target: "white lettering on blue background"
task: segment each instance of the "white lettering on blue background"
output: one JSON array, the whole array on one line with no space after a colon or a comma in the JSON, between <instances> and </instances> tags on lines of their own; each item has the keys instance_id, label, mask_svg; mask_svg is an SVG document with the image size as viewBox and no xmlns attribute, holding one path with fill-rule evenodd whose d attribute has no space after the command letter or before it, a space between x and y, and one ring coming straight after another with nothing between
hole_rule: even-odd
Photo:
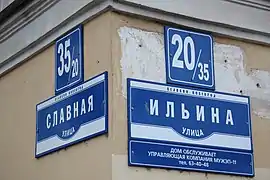
<instances>
[{"instance_id":1,"label":"white lettering on blue background","mask_svg":"<svg viewBox=\"0 0 270 180\"><path fill-rule=\"evenodd\" d=\"M191 166L205 166L209 167L210 164L208 163L211 163L211 165L218 164L223 164L236 165L237 163L238 162L234 159L218 158L216 152L212 152L201 150L196 150L177 148L171 148L169 153L168 151L166 152L154 151L152 150L148 151L148 156L151 157L159 157L167 159L175 159L182 160L183 164L181 165L187 165L186 161Z\"/></svg>"},{"instance_id":2,"label":"white lettering on blue background","mask_svg":"<svg viewBox=\"0 0 270 180\"><path fill-rule=\"evenodd\" d=\"M85 101L86 100L82 99L81 106L81 110L80 115L82 115L86 113L85 105Z\"/></svg>"},{"instance_id":3,"label":"white lettering on blue background","mask_svg":"<svg viewBox=\"0 0 270 180\"><path fill-rule=\"evenodd\" d=\"M79 117L78 116L78 107L79 109L78 105L78 101L74 103L73 104L73 109L74 109L73 113L74 111L73 116L74 114L73 118Z\"/></svg>"},{"instance_id":4,"label":"white lettering on blue background","mask_svg":"<svg viewBox=\"0 0 270 180\"><path fill-rule=\"evenodd\" d=\"M204 106L202 106L196 105L196 109L197 121L204 121L205 120L204 111Z\"/></svg>"},{"instance_id":5,"label":"white lettering on blue background","mask_svg":"<svg viewBox=\"0 0 270 180\"><path fill-rule=\"evenodd\" d=\"M212 121L212 123L219 123L219 108L215 108L211 107Z\"/></svg>"},{"instance_id":6,"label":"white lettering on blue background","mask_svg":"<svg viewBox=\"0 0 270 180\"><path fill-rule=\"evenodd\" d=\"M64 112L63 108L61 108L60 113L60 120L59 124L63 123L64 121Z\"/></svg>"},{"instance_id":7,"label":"white lettering on blue background","mask_svg":"<svg viewBox=\"0 0 270 180\"><path fill-rule=\"evenodd\" d=\"M174 102L167 101L167 110L166 117L170 117L170 115L173 119L174 117Z\"/></svg>"},{"instance_id":8,"label":"white lettering on blue background","mask_svg":"<svg viewBox=\"0 0 270 180\"><path fill-rule=\"evenodd\" d=\"M192 160L196 161L209 162L219 163L228 164L236 164L236 160L226 159L216 158L216 152L212 152L196 150L182 149L175 148L171 148L170 152L164 152L152 151L148 151L148 156L155 157L171 158L173 159Z\"/></svg>"},{"instance_id":9,"label":"white lettering on blue background","mask_svg":"<svg viewBox=\"0 0 270 180\"><path fill-rule=\"evenodd\" d=\"M190 115L189 111L186 109L185 108L185 104L183 103L181 103L182 119L189 119Z\"/></svg>"},{"instance_id":10,"label":"white lettering on blue background","mask_svg":"<svg viewBox=\"0 0 270 180\"><path fill-rule=\"evenodd\" d=\"M66 119L68 122L71 118L71 107L69 104L66 108Z\"/></svg>"},{"instance_id":11,"label":"white lettering on blue background","mask_svg":"<svg viewBox=\"0 0 270 180\"><path fill-rule=\"evenodd\" d=\"M231 125L234 125L232 117L232 114L231 110L227 110L226 122L227 126L229 122Z\"/></svg>"},{"instance_id":12,"label":"white lettering on blue background","mask_svg":"<svg viewBox=\"0 0 270 180\"><path fill-rule=\"evenodd\" d=\"M49 114L47 114L46 125L46 126L48 130L51 126L51 121L50 123L51 115Z\"/></svg>"},{"instance_id":13,"label":"white lettering on blue background","mask_svg":"<svg viewBox=\"0 0 270 180\"><path fill-rule=\"evenodd\" d=\"M57 117L58 119L57 112L58 111L54 111L53 114L53 127L57 125L58 123L57 124L58 120Z\"/></svg>"},{"instance_id":14,"label":"white lettering on blue background","mask_svg":"<svg viewBox=\"0 0 270 180\"><path fill-rule=\"evenodd\" d=\"M156 100L150 99L150 115L154 115L154 113L157 117L159 115L158 108L158 100Z\"/></svg>"},{"instance_id":15,"label":"white lettering on blue background","mask_svg":"<svg viewBox=\"0 0 270 180\"><path fill-rule=\"evenodd\" d=\"M73 127L67 130L63 130L62 133L62 137L67 137L73 135L75 132L75 128Z\"/></svg>"},{"instance_id":16,"label":"white lettering on blue background","mask_svg":"<svg viewBox=\"0 0 270 180\"><path fill-rule=\"evenodd\" d=\"M46 119L46 125L47 129L49 129L55 127L59 124L61 124L65 122L65 121L69 121L72 116L74 119L80 116L90 112L94 110L93 101L93 95L91 95L88 97L87 104L84 98L80 101L77 101L75 102L71 105L67 105L67 106L60 109L60 113L59 110L55 110L53 113L53 119L52 116L50 113L47 114ZM69 132L71 132L74 130L70 130L65 133L62 134L73 134ZM79 109L79 105L80 107L80 112ZM73 110L72 108L73 106Z\"/></svg>"},{"instance_id":17,"label":"white lettering on blue background","mask_svg":"<svg viewBox=\"0 0 270 180\"><path fill-rule=\"evenodd\" d=\"M209 112L209 108L207 109L202 105L196 105L195 108L196 116L196 120L204 122L205 120L205 111L208 110ZM149 103L150 115L160 116L159 115L159 101L155 99L150 99ZM168 119L168 117L175 118L175 107L174 109L175 103L176 102L168 101L166 103L166 113L165 115ZM219 108L213 107L210 108L211 116L211 122L214 123L219 124L220 122L220 113ZM191 107L189 107L189 111L187 108L185 104L181 102L181 119L184 120L190 120L190 111ZM232 111L230 109L226 109L226 117L221 117L225 119L225 124L233 126L234 124ZM202 130L183 129L187 136L189 133L192 137L195 133L195 136L199 136L203 135L203 134ZM49 125L50 124L46 125L49 126Z\"/></svg>"},{"instance_id":18,"label":"white lettering on blue background","mask_svg":"<svg viewBox=\"0 0 270 180\"><path fill-rule=\"evenodd\" d=\"M93 111L93 96L92 95L88 97L88 112Z\"/></svg>"}]
</instances>

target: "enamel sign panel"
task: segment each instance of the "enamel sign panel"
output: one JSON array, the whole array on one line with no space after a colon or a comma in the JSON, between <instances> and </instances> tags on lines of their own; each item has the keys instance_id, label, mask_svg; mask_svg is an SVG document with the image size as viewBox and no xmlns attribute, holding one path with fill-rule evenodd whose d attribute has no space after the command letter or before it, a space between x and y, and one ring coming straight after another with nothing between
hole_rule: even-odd
<instances>
[{"instance_id":1,"label":"enamel sign panel","mask_svg":"<svg viewBox=\"0 0 270 180\"><path fill-rule=\"evenodd\" d=\"M74 144L108 132L108 78L107 72L105 72L63 93L53 97L41 103L36 106L36 157L38 157L69 146Z\"/></svg>"},{"instance_id":2,"label":"enamel sign panel","mask_svg":"<svg viewBox=\"0 0 270 180\"><path fill-rule=\"evenodd\" d=\"M82 25L79 25L66 34L62 36L56 41L55 48L55 93L56 95L61 93L79 84L84 81L83 74L83 38Z\"/></svg>"},{"instance_id":3,"label":"enamel sign panel","mask_svg":"<svg viewBox=\"0 0 270 180\"><path fill-rule=\"evenodd\" d=\"M132 79L128 79L128 131L129 165L171 168L233 174L254 176L253 159L253 152L251 132L250 109L250 102L249 97L197 89L197 88L189 88Z\"/></svg>"},{"instance_id":4,"label":"enamel sign panel","mask_svg":"<svg viewBox=\"0 0 270 180\"><path fill-rule=\"evenodd\" d=\"M167 82L171 84L185 85L190 86L203 88L210 89L215 89L214 73L213 50L213 41L210 35L168 27L164 27L165 50L166 70Z\"/></svg>"}]
</instances>

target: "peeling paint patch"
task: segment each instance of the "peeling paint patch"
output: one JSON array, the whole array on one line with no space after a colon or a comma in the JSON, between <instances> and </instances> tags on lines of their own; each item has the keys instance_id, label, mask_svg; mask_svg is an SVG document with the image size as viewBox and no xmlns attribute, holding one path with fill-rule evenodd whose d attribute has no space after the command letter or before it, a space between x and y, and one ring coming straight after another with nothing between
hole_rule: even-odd
<instances>
[{"instance_id":1,"label":"peeling paint patch","mask_svg":"<svg viewBox=\"0 0 270 180\"><path fill-rule=\"evenodd\" d=\"M121 42L122 56L121 61L122 83L122 93L125 98L126 96L126 78L135 78L145 80L151 80L157 82L165 82L165 62L164 49L163 44L164 42L162 34L154 32L149 32L133 28L125 27L121 27L118 32Z\"/></svg>"},{"instance_id":2,"label":"peeling paint patch","mask_svg":"<svg viewBox=\"0 0 270 180\"><path fill-rule=\"evenodd\" d=\"M214 59L215 73L216 91L247 95L251 97L252 110L254 114L258 115L260 117L270 119L270 72L254 69L249 69L245 67L245 53L240 47L224 44L214 43ZM125 98L126 96L126 78L134 78L164 83L166 82L165 63L164 45L163 34L155 32L150 32L134 28L124 27L118 28L118 32L121 42L122 56L121 60L122 84L122 93Z\"/></svg>"},{"instance_id":3,"label":"peeling paint patch","mask_svg":"<svg viewBox=\"0 0 270 180\"><path fill-rule=\"evenodd\" d=\"M252 109L253 113L261 117L266 118L270 118L270 73L266 71L257 70L251 69L246 69L244 59L245 55L244 52L240 47L229 45L215 43L214 48L215 68L216 90L218 91L238 94L242 94L247 95L251 97Z\"/></svg>"}]
</instances>

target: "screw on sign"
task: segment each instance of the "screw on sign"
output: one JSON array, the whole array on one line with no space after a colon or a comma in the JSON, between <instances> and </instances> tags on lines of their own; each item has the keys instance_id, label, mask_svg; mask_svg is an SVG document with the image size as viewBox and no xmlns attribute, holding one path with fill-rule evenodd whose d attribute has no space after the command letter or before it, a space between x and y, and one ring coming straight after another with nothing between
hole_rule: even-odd
<instances>
[{"instance_id":1,"label":"screw on sign","mask_svg":"<svg viewBox=\"0 0 270 180\"><path fill-rule=\"evenodd\" d=\"M173 84L186 85L198 87L211 89L215 89L214 80L213 47L212 37L210 35L188 31L167 27L166 26L164 32L165 42L165 50L166 66L167 82Z\"/></svg>"}]
</instances>

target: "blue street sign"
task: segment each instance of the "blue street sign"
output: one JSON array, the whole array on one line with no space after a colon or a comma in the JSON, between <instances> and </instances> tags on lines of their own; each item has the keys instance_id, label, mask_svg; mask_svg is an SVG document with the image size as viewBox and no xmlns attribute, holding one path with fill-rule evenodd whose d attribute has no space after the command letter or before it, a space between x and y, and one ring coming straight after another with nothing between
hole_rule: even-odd
<instances>
[{"instance_id":1,"label":"blue street sign","mask_svg":"<svg viewBox=\"0 0 270 180\"><path fill-rule=\"evenodd\" d=\"M164 27L164 37L166 66L166 70L167 82L173 84L185 85L204 88L209 89L215 89L214 73L213 50L213 41L210 35L189 31L177 29L169 27Z\"/></svg>"},{"instance_id":2,"label":"blue street sign","mask_svg":"<svg viewBox=\"0 0 270 180\"><path fill-rule=\"evenodd\" d=\"M59 95L53 97L37 105L36 110L36 121L37 125L36 134L36 158L59 149L65 148L71 145L96 136L107 133L108 129L108 78L107 72L105 72Z\"/></svg>"},{"instance_id":3,"label":"blue street sign","mask_svg":"<svg viewBox=\"0 0 270 180\"><path fill-rule=\"evenodd\" d=\"M198 89L189 87L187 88L171 85L137 80L133 79L128 79L128 108L129 150L129 165L142 165L146 166L196 170L210 172L214 172L252 176L254 175L253 164L253 152L250 113L250 102L249 97ZM179 160L170 156L179 156ZM175 149L182 149L181 152Z\"/></svg>"},{"instance_id":4,"label":"blue street sign","mask_svg":"<svg viewBox=\"0 0 270 180\"><path fill-rule=\"evenodd\" d=\"M82 25L79 25L79 26L56 41L55 48L55 93L56 95L75 86L84 81L83 72L83 38Z\"/></svg>"},{"instance_id":5,"label":"blue street sign","mask_svg":"<svg viewBox=\"0 0 270 180\"><path fill-rule=\"evenodd\" d=\"M185 146L173 145L161 143L155 143L144 141L137 141L131 140L129 145L132 150L129 155L131 164L142 166L146 166L162 167L180 169L202 171L212 172L227 173L231 173L237 175L252 175L253 170L253 166L250 164L253 160L253 156L249 153L245 153L229 151L220 150L216 149L202 148L194 148L190 146Z\"/></svg>"}]
</instances>

